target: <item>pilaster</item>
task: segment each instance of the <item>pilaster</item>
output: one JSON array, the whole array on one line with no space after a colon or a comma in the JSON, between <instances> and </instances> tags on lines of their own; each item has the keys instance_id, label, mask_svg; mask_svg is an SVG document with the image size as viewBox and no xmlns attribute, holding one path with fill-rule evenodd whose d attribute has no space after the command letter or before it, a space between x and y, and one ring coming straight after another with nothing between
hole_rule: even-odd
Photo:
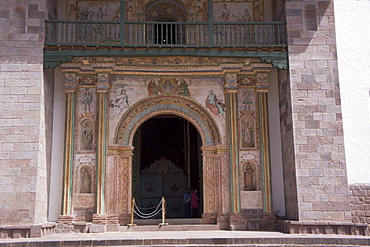
<instances>
[{"instance_id":1,"label":"pilaster","mask_svg":"<svg viewBox=\"0 0 370 247\"><path fill-rule=\"evenodd\" d=\"M105 214L105 176L106 164L107 130L108 108L108 95L109 87L108 74L98 74L97 92L98 96L97 106L98 110L98 127L97 150L97 162L96 193L96 214Z\"/></svg>"},{"instance_id":2,"label":"pilaster","mask_svg":"<svg viewBox=\"0 0 370 247\"><path fill-rule=\"evenodd\" d=\"M63 181L62 204L62 215L69 216L67 215L72 215L72 195L73 191L72 184L73 164L74 158L74 143L75 135L74 137L75 125L75 118L76 112L75 112L77 84L77 78L75 74L65 74L65 80L64 84L66 96L66 119L65 132L64 165Z\"/></svg>"},{"instance_id":3,"label":"pilaster","mask_svg":"<svg viewBox=\"0 0 370 247\"><path fill-rule=\"evenodd\" d=\"M112 146L108 148L108 159L106 173L106 184L105 188L106 194L106 199L105 203L106 207L106 213L110 214L114 214L118 215L118 220L121 225L126 224L130 222L131 209L132 191L132 164L133 148L126 146L124 147Z\"/></svg>"},{"instance_id":4,"label":"pilaster","mask_svg":"<svg viewBox=\"0 0 370 247\"><path fill-rule=\"evenodd\" d=\"M271 178L270 156L269 147L269 134L268 130L269 126L268 115L267 99L268 85L268 73L260 73L256 75L257 83L256 81L257 91L258 105L259 109L260 127L260 141L261 165L262 180L263 202L264 212L271 213L272 209Z\"/></svg>"},{"instance_id":5,"label":"pilaster","mask_svg":"<svg viewBox=\"0 0 370 247\"><path fill-rule=\"evenodd\" d=\"M203 185L204 201L203 199L204 205L204 212L202 216L202 222L206 224L216 223L217 209L216 210L217 204L217 194L218 184L216 183L218 168L216 165L215 166L217 158L216 159L217 149L214 147L202 147L203 165Z\"/></svg>"},{"instance_id":6,"label":"pilaster","mask_svg":"<svg viewBox=\"0 0 370 247\"><path fill-rule=\"evenodd\" d=\"M227 105L227 118L228 127L227 125L229 135L228 138L229 147L230 167L230 175L231 197L231 213L240 213L240 202L239 175L239 162L238 127L238 112L237 89L237 73L234 74L227 74L226 77L225 90Z\"/></svg>"}]
</instances>

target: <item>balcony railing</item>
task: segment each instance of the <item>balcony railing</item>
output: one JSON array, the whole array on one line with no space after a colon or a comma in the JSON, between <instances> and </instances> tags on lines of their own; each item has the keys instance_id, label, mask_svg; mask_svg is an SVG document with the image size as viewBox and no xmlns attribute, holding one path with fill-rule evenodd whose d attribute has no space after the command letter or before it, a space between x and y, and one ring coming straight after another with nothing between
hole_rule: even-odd
<instances>
[{"instance_id":1,"label":"balcony railing","mask_svg":"<svg viewBox=\"0 0 370 247\"><path fill-rule=\"evenodd\" d=\"M137 47L192 47L196 48L209 47L232 47L236 48L245 47L286 47L285 32L285 23L281 22L216 22L212 23L204 22L125 22L122 24L121 22L91 21L70 21L48 20L45 22L46 30L45 45L50 46L64 45L77 46L106 46Z\"/></svg>"}]
</instances>

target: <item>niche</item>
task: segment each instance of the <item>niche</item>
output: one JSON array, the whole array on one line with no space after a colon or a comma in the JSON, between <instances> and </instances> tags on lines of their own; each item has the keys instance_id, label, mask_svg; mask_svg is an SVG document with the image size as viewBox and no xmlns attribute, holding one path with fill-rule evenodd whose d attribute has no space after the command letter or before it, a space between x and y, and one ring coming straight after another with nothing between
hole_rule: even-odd
<instances>
[{"instance_id":1,"label":"niche","mask_svg":"<svg viewBox=\"0 0 370 247\"><path fill-rule=\"evenodd\" d=\"M252 162L248 161L244 163L243 168L243 176L244 186L243 190L246 191L255 191L256 189L256 177L255 166Z\"/></svg>"},{"instance_id":2,"label":"niche","mask_svg":"<svg viewBox=\"0 0 370 247\"><path fill-rule=\"evenodd\" d=\"M311 4L307 4L304 8L303 15L303 27L305 31L316 31L317 29L317 21L316 8L315 6Z\"/></svg>"},{"instance_id":3,"label":"niche","mask_svg":"<svg viewBox=\"0 0 370 247\"><path fill-rule=\"evenodd\" d=\"M82 193L92 193L92 171L91 167L87 166L82 166L79 173L80 175L80 185L79 192Z\"/></svg>"},{"instance_id":4,"label":"niche","mask_svg":"<svg viewBox=\"0 0 370 247\"><path fill-rule=\"evenodd\" d=\"M80 134L81 136L80 140L80 144L81 150L93 150L93 137L94 137L93 133L94 133L93 123L90 119L86 119L81 122L81 129Z\"/></svg>"}]
</instances>

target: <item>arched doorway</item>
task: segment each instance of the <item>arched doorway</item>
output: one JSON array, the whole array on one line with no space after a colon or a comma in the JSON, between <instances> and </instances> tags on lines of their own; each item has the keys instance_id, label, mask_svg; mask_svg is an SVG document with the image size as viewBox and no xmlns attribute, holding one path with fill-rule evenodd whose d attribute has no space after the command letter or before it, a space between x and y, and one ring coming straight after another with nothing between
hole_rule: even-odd
<instances>
[{"instance_id":1,"label":"arched doorway","mask_svg":"<svg viewBox=\"0 0 370 247\"><path fill-rule=\"evenodd\" d=\"M132 195L140 208L149 208L157 204L160 200L162 196L166 198L167 206L167 218L180 218L189 217L186 213L183 202L183 198L184 194L187 189L196 189L200 204L199 210L190 216L195 217L200 217L202 212L202 171L201 138L198 131L190 122L183 118L172 114L162 114L153 117L144 122L138 129L135 134L133 142L134 149L132 167Z\"/></svg>"},{"instance_id":2,"label":"arched doorway","mask_svg":"<svg viewBox=\"0 0 370 247\"><path fill-rule=\"evenodd\" d=\"M133 163L137 162L134 158L136 153L139 149L135 149L135 138L137 131L143 123L152 118L161 115L174 115L187 120L195 127L199 134L201 140L202 160L200 166L202 170L202 210L202 223L216 223L216 218L217 212L228 212L230 207L230 192L228 157L228 147L222 144L221 135L220 131L215 121L206 108L191 98L183 96L165 95L148 97L138 102L127 110L122 117L117 126L115 133L115 146L109 147L108 154L108 162L106 176L106 212L109 213L119 214L121 224L129 222L131 209L132 189L134 183L132 173Z\"/></svg>"}]
</instances>

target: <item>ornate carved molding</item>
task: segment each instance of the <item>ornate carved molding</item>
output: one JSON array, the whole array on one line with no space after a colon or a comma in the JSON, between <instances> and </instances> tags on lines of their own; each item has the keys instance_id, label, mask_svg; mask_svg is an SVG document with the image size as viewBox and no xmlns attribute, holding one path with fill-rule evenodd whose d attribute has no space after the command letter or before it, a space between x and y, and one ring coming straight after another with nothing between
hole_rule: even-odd
<instances>
[{"instance_id":1,"label":"ornate carved molding","mask_svg":"<svg viewBox=\"0 0 370 247\"><path fill-rule=\"evenodd\" d=\"M115 143L123 146L130 145L133 138L133 134L136 130L143 122L152 117L161 114L172 114L183 117L192 123L198 130L202 138L203 144L205 146L211 146L222 142L220 132L214 120L210 115L205 108L195 101L189 98L180 96L172 96L168 95L166 96L153 96L142 100L138 102L133 106L122 116L115 133Z\"/></svg>"},{"instance_id":2,"label":"ornate carved molding","mask_svg":"<svg viewBox=\"0 0 370 247\"><path fill-rule=\"evenodd\" d=\"M257 73L268 73L273 69L272 65L261 61L259 58L231 58L209 57L193 57L174 56L170 57L76 57L65 63L60 64L60 68L64 73L84 75L110 74L121 75L148 76L221 76L232 73L239 73L245 75L254 75Z\"/></svg>"}]
</instances>

